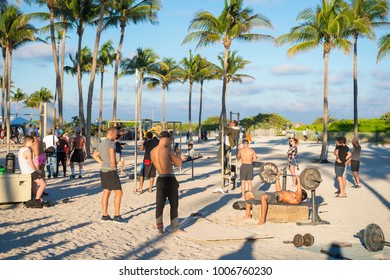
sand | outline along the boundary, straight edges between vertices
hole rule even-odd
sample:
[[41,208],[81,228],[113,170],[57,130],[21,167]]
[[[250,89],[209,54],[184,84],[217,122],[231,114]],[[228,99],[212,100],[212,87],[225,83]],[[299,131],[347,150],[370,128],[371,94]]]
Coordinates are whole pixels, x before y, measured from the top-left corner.
[[[335,191],[333,155],[334,143],[329,146],[329,159],[332,163],[324,164],[311,163],[320,155],[321,145],[313,142],[301,142],[299,146],[299,163],[300,169],[313,165],[319,168],[323,181],[316,191],[316,202],[324,204],[318,208],[321,219],[329,221],[330,225],[319,225],[299,226],[294,223],[278,223],[268,222],[260,227],[255,220],[241,220],[245,212],[232,209],[232,204],[240,198],[240,187],[223,194],[214,192],[220,187],[220,168],[216,158],[217,142],[212,140],[202,144],[195,144],[196,151],[202,153],[203,158],[195,161],[195,176],[191,179],[191,163],[186,163],[176,176],[180,184],[179,220],[186,234],[175,236],[170,233],[169,204],[164,209],[164,223],[167,233],[158,235],[155,226],[155,188],[152,193],[146,192],[149,182],[145,182],[142,195],[135,194],[135,183],[126,176],[120,176],[124,193],[122,204],[122,215],[127,224],[101,223],[101,191],[98,164],[91,159],[86,162],[82,179],[57,178],[49,180],[45,199],[54,202],[54,206],[41,209],[27,209],[21,204],[10,204],[0,205],[0,259],[6,260],[218,260],[324,260],[333,258],[321,253],[321,249],[329,250],[331,242],[349,242],[353,246],[336,251],[345,257],[357,260],[390,260],[390,248],[386,246],[382,252],[368,252],[355,234],[371,223],[377,223],[390,240],[390,193],[389,189],[390,171],[390,146],[375,145],[368,143],[362,145],[361,171],[361,189],[352,188],[352,173],[348,169],[347,198],[335,198]],[[287,140],[283,137],[256,137],[251,147],[255,149],[260,161],[272,161],[282,168],[286,163]],[[295,248],[292,244],[283,244],[284,240],[291,240],[297,234],[311,233],[316,239],[312,247]],[[129,141],[124,151],[126,173],[133,173],[133,142]],[[254,181],[255,188],[273,191],[274,185],[264,185],[256,174]],[[109,212],[113,216],[113,195],[110,199]],[[5,151],[0,157],[5,160]],[[69,203],[62,202],[69,197]],[[143,155],[140,151],[139,158]]]

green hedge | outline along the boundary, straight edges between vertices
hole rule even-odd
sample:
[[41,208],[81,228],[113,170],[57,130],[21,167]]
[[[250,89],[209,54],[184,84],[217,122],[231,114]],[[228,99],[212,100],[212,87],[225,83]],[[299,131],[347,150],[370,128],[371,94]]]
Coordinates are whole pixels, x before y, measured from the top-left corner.
[[[359,119],[358,123],[359,125],[359,132],[390,132],[390,123],[389,121],[377,118],[371,119]],[[328,132],[336,132],[340,131],[347,132],[353,132],[354,128],[353,120],[340,120],[332,122],[328,126]],[[314,130],[323,131],[323,125],[314,125],[303,125],[295,129],[298,130],[303,130],[308,127],[310,130]]]

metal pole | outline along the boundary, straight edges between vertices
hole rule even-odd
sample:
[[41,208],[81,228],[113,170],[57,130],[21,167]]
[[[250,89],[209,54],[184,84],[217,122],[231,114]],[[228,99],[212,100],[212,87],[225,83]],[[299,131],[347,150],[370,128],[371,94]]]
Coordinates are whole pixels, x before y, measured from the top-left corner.
[[135,160],[134,167],[134,174],[135,194],[137,190],[137,148],[138,128],[138,69],[136,69],[136,76],[135,87],[136,85],[135,92],[135,130],[134,137],[135,135],[134,150],[134,162]]

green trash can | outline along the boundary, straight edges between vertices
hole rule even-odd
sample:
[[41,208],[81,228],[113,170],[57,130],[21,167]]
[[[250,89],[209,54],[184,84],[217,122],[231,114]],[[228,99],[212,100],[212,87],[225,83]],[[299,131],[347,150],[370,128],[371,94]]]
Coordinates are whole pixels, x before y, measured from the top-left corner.
[[0,175],[4,175],[5,173],[5,168],[2,166],[0,166]]

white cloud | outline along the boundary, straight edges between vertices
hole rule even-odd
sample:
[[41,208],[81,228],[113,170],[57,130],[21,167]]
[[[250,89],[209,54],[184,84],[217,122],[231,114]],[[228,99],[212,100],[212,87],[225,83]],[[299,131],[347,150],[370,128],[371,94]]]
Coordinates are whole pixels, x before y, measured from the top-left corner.
[[304,75],[312,72],[312,70],[310,67],[303,65],[295,65],[287,64],[283,64],[277,66],[272,69],[271,68],[271,73],[275,75]]

